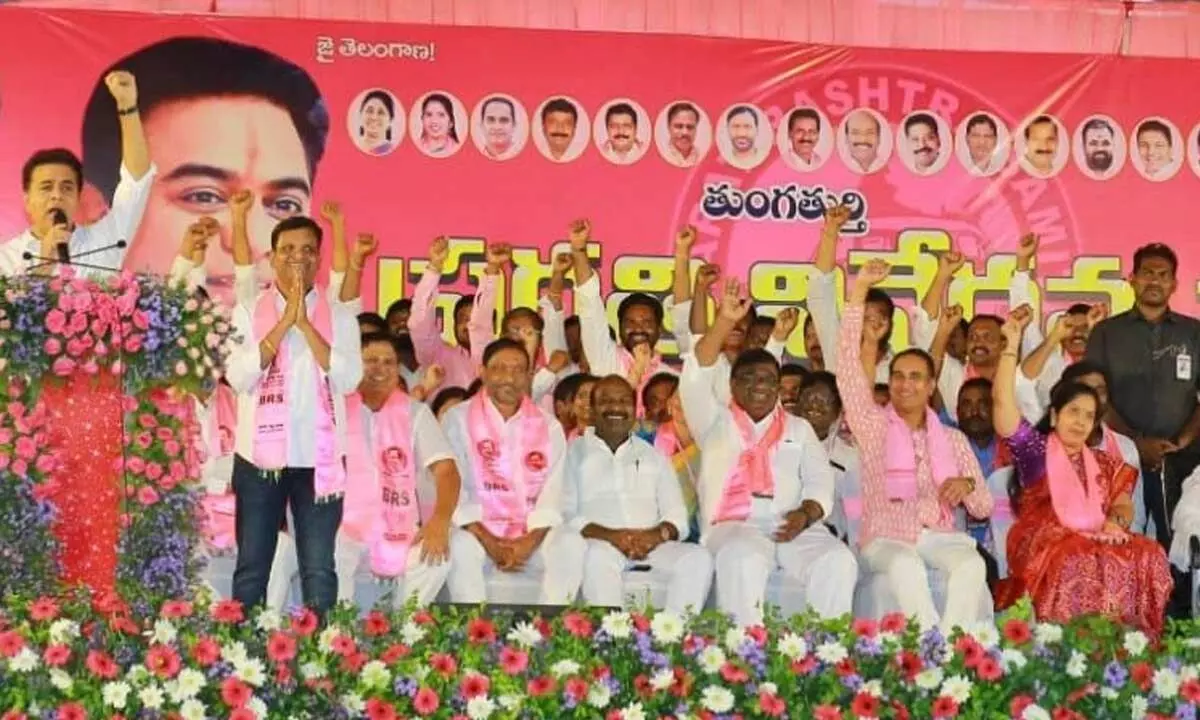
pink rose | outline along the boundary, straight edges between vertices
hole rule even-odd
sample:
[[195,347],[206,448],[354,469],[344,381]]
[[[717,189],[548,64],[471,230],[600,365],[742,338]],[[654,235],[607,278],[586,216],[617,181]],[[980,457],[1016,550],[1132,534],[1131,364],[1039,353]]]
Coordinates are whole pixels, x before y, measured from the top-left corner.
[[60,354],[62,350],[62,343],[56,338],[52,337],[45,340],[44,345],[44,350],[46,354],[52,356]]
[[96,375],[99,371],[99,366],[95,359],[88,359],[81,367],[84,372],[90,375]]
[[[170,441],[175,439],[175,433],[173,429],[168,427],[158,427],[155,432],[157,438],[161,441]],[[163,412],[168,412],[168,409],[162,408]]]
[[184,463],[177,460],[173,460],[170,465],[170,476],[177,481],[182,480],[187,477],[187,469]]
[[93,351],[97,356],[104,357],[108,355],[108,347],[102,342],[97,342],[94,347]]
[[146,465],[145,474],[150,480],[157,480],[163,476],[163,469],[161,465],[156,462],[151,462]]
[[128,471],[135,474],[142,474],[146,468],[146,462],[140,457],[135,455],[128,458],[126,465]]
[[141,427],[145,429],[152,429],[158,426],[158,422],[154,415],[147,413],[143,413],[138,417],[138,422]]
[[76,294],[74,297],[74,306],[75,310],[85,312],[89,311],[93,306],[93,295],[89,292]]
[[13,433],[10,429],[4,428],[0,428],[0,445],[6,445],[12,442],[13,438]]
[[143,311],[139,310],[133,313],[132,318],[133,325],[138,329],[143,331],[149,328],[149,322],[146,315]]
[[26,461],[21,459],[14,460],[11,465],[11,471],[20,478],[25,479],[28,474],[28,466]]
[[24,416],[26,412],[26,408],[23,402],[10,402],[7,407],[8,414],[15,418],[20,418]]
[[58,465],[58,461],[55,456],[47,454],[43,454],[35,461],[35,467],[41,474],[48,474],[54,471]]
[[153,439],[150,433],[146,432],[141,432],[135,438],[135,444],[141,449],[146,450],[151,446]]
[[90,328],[90,332],[94,335],[103,336],[108,328],[108,323],[101,318],[97,318],[92,321]]
[[37,454],[37,447],[32,438],[25,436],[17,439],[14,449],[18,457],[27,460],[33,459]]
[[11,458],[8,454],[0,453],[0,471],[8,468],[11,462]]
[[167,456],[171,458],[178,457],[181,451],[179,443],[171,439],[164,444],[164,451]]
[[140,351],[142,346],[142,337],[139,335],[130,335],[125,339],[124,344],[125,351],[131,353],[136,353]]
[[54,334],[60,335],[64,333],[66,326],[66,315],[61,310],[53,309],[46,314],[45,325],[47,330]]
[[113,363],[111,371],[113,375],[120,375],[123,373],[124,369],[123,363],[119,360],[118,360]]
[[54,362],[51,369],[54,374],[61,377],[69,376],[75,372],[75,361],[67,357],[59,357]]
[[147,506],[155,504],[159,499],[159,494],[151,487],[147,486],[139,489],[137,495],[137,499],[142,505]]
[[68,340],[66,347],[68,355],[74,358],[77,358],[85,352],[88,347],[78,338],[72,338]]
[[81,333],[87,329],[89,322],[86,314],[79,312],[74,312],[71,317],[67,332],[68,335],[75,335]]

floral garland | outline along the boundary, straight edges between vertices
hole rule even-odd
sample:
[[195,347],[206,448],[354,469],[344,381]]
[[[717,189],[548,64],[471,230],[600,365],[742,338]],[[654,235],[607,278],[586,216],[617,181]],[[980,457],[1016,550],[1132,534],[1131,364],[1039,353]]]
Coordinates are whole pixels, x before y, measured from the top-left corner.
[[47,593],[58,577],[58,545],[50,528],[56,511],[46,500],[54,494],[61,449],[47,445],[46,405],[41,396],[44,383],[69,383],[84,378],[118,377],[124,396],[126,450],[117,463],[125,491],[117,567],[118,592],[129,598],[168,594],[181,595],[194,585],[200,569],[196,556],[199,459],[195,450],[195,426],[191,412],[191,395],[211,393],[222,370],[233,330],[223,308],[206,298],[155,277],[124,273],[99,281],[64,271],[61,276],[0,278],[0,386],[7,390],[0,398],[0,574],[0,592],[29,596]]
[[344,606],[332,612],[324,629],[307,609],[285,617],[267,609],[250,618],[235,601],[212,602],[203,597],[154,603],[153,614],[141,617],[113,598],[42,598],[26,603],[11,601],[0,617],[0,708],[8,709],[2,720],[150,717],[203,718],[438,718],[480,720],[531,718],[594,718],[604,720],[774,718],[848,720],[855,718],[1020,718],[1024,720],[1072,720],[1193,718],[1200,703],[1200,627],[1189,622],[1156,647],[1144,635],[1096,618],[1066,624],[1032,623],[1027,605],[992,624],[976,626],[946,638],[896,614],[873,620],[766,619],[766,625],[742,630],[715,612],[687,618],[668,612],[608,612],[598,609],[573,609],[556,618],[493,616],[442,608],[360,616],[356,608]]

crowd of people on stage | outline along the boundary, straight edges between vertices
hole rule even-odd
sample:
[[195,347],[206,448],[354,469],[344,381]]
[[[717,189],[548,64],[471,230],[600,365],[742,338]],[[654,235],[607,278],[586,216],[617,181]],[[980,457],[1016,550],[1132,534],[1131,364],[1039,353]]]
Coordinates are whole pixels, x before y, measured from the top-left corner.
[[[237,553],[231,595],[247,605],[283,605],[298,575],[304,602],[320,612],[354,596],[356,579],[367,574],[394,582],[394,602],[484,602],[507,574],[540,582],[540,602],[622,605],[630,579],[649,571],[666,585],[664,606],[681,612],[714,604],[746,625],[761,623],[768,586],[777,576],[823,617],[850,614],[865,583],[883,586],[897,607],[927,627],[967,626],[1029,594],[1040,617],[1060,621],[1089,612],[1109,615],[1158,636],[1176,585],[1190,566],[1188,539],[1200,533],[1200,473],[1185,479],[1178,502],[1167,500],[1200,434],[1200,320],[1170,310],[1179,264],[1172,248],[1144,245],[1132,257],[1133,309],[1111,317],[1104,305],[1077,304],[1044,325],[1032,312],[1038,238],[1020,240],[1007,315],[964,314],[945,302],[950,281],[966,259],[954,250],[939,254],[936,280],[909,317],[914,345],[896,352],[891,338],[898,306],[880,286],[891,269],[879,259],[858,268],[843,304],[838,297],[836,256],[847,209],[830,207],[816,253],[802,329],[798,307],[760,316],[739,280],[708,264],[692,273],[695,228],[683,228],[675,239],[675,276],[671,298],[633,292],[620,300],[614,329],[588,251],[592,228],[581,219],[568,227],[570,252],[559,255],[539,307],[513,307],[496,323],[500,280],[511,264],[511,247],[493,242],[476,295],[459,300],[440,328],[436,306],[449,244],[437,238],[412,297],[394,302],[383,315],[363,311],[359,284],[377,243],[370,234],[348,239],[339,205],[326,202],[319,221],[301,215],[284,219],[270,233],[272,279],[256,277],[247,220],[256,198],[245,189],[229,198],[236,343],[216,391],[196,400],[204,462],[206,549]],[[23,175],[31,228],[0,249],[4,274],[54,271],[55,243],[106,253],[103,240],[135,223],[156,172],[145,156],[131,78],[115,73],[110,84],[126,136],[120,230],[70,225],[82,183],[78,161],[68,151],[39,151]],[[211,216],[188,227],[171,276],[203,293],[206,248],[222,230]],[[669,314],[681,361],[665,359],[657,350]],[[795,331],[803,332],[806,359],[791,358],[784,347]],[[317,277],[324,252],[332,254],[330,277]]]

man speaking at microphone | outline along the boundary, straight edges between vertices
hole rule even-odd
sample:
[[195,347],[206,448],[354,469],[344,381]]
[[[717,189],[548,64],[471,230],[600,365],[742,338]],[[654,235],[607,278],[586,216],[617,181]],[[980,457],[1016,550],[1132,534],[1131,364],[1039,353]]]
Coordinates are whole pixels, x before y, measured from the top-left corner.
[[75,261],[84,271],[98,268],[119,270],[125,254],[125,243],[137,230],[149,195],[154,176],[137,104],[137,88],[133,74],[116,70],[106,76],[105,82],[115,101],[122,137],[122,163],[120,181],[107,214],[91,225],[77,226],[73,220],[78,210],[82,191],[82,164],[74,153],[64,148],[45,149],[35,152],[23,166],[22,179],[25,209],[31,225],[25,232],[0,245],[0,277],[29,273],[54,274],[60,263]]

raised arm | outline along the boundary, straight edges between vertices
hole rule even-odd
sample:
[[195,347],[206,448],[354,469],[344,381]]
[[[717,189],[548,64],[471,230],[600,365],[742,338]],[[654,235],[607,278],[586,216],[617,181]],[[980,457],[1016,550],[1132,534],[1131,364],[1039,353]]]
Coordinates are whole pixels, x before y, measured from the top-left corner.
[[[891,270],[886,262],[875,258],[862,267],[857,276],[843,316],[838,342],[838,351],[843,367],[857,369],[861,368],[861,354],[864,341],[864,316],[866,296],[870,288],[887,277]],[[873,379],[864,371],[840,371],[836,376],[839,392],[842,397],[847,421],[853,433],[858,436],[871,433],[878,424],[884,421],[882,411],[875,403],[873,397]]]
[[449,254],[449,243],[446,237],[439,237],[432,242],[429,249],[429,259],[425,270],[414,291],[408,326],[418,364],[425,365],[439,362],[442,353],[447,346],[436,324],[435,309],[434,304],[441,276]]
[[709,330],[708,309],[709,300],[712,296],[712,286],[720,279],[721,269],[719,265],[707,263],[698,270],[696,275],[689,320],[689,329],[693,338],[699,338]]
[[600,292],[599,278],[592,272],[587,250],[590,239],[590,225],[585,219],[572,223],[569,232],[569,240],[571,245],[575,278],[575,309],[580,321],[580,337],[584,352],[593,374],[600,376],[619,372],[618,348],[611,335],[604,301]]
[[[489,343],[496,337],[495,328],[495,319],[498,302],[499,282],[502,278],[504,269],[511,264],[512,250],[510,245],[502,243],[490,243],[485,250],[486,267],[478,288],[468,321],[468,334],[470,342],[472,363],[477,368],[482,366],[483,353]],[[537,359],[531,354],[531,363]]]
[[674,248],[673,301],[677,306],[690,301],[692,297],[690,266],[692,248],[697,237],[696,227],[687,224],[676,236]]
[[[1016,308],[1026,304],[1031,308],[1037,307],[1030,288],[1034,285],[1033,267],[1040,241],[1039,236],[1033,233],[1027,233],[1018,242],[1016,253],[1016,269],[1010,282],[1009,293],[1009,308]],[[1033,352],[1044,340],[1040,323],[1034,321],[1026,328],[1021,341],[1021,353],[1026,356]]]
[[734,328],[748,313],[752,306],[749,298],[742,297],[742,285],[735,277],[726,280],[717,316],[708,331],[697,341],[694,352],[695,357],[700,367],[708,367],[713,365],[721,353],[722,348]]
[[924,312],[923,317],[921,312],[915,313],[916,319],[914,326],[914,344],[927,350],[932,344],[933,336],[936,332],[936,322],[940,317],[949,286],[955,273],[965,264],[965,257],[960,253],[952,249],[938,255],[938,270],[928,290],[921,301],[921,308]]
[[378,242],[374,235],[370,233],[358,233],[354,245],[349,252],[349,263],[344,277],[338,289],[337,300],[344,304],[351,305],[356,314],[362,310],[361,291],[361,280],[368,258],[377,250]]
[[209,240],[218,233],[220,229],[215,219],[207,216],[191,224],[187,229],[181,242],[179,252],[173,263],[168,277],[169,283],[186,286],[190,289],[194,289],[190,282],[192,273],[198,264],[202,264]]
[[771,337],[766,346],[767,350],[772,353],[781,364],[783,363],[783,356],[786,351],[787,343],[799,324],[799,310],[793,306],[782,310],[775,316],[775,323]]
[[1017,400],[1015,388],[1020,339],[1022,333],[1032,318],[1032,312],[1026,304],[1011,311],[1002,328],[1002,333],[1006,343],[999,360],[993,381],[993,422],[996,433],[1003,438],[1013,437],[1021,424],[1022,416]]
[[954,329],[962,319],[963,311],[961,305],[955,304],[945,309],[938,319],[937,328],[929,351],[934,361],[935,367],[935,377],[940,377],[945,359],[949,339]]
[[[1049,334],[1040,341],[1021,363],[1020,369],[1025,378],[1029,380],[1038,380],[1045,368],[1046,363],[1060,345],[1070,334],[1069,321],[1067,315],[1060,315],[1051,328]],[[1030,329],[1025,330],[1024,339],[1033,336],[1041,338],[1041,334]]]

